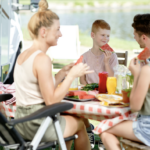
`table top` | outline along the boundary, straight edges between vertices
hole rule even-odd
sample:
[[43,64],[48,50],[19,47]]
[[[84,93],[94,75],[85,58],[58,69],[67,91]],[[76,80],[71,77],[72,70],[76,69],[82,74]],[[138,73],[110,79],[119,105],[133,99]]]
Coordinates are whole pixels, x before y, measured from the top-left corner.
[[95,120],[100,121],[99,125],[95,128],[93,132],[96,134],[99,134],[117,124],[125,120],[130,120],[134,121],[136,119],[137,113],[131,113],[130,107],[124,107],[120,108],[112,107],[101,106],[100,103],[100,102],[91,101],[87,102],[75,102],[66,100],[62,100],[62,102],[69,102],[74,104],[74,107],[71,109],[67,111],[65,111],[66,113],[76,115],[80,117]]
[[[71,109],[67,111],[64,112],[66,113],[76,115],[84,118],[96,120],[100,121],[99,125],[94,129],[94,133],[96,134],[100,134],[102,132],[119,123],[125,120],[135,120],[137,115],[137,113],[132,114],[130,110],[130,107],[124,107],[120,108],[112,107],[101,106],[99,101],[78,102],[65,100],[62,100],[62,102],[68,102],[73,103],[74,107]],[[0,105],[0,111],[7,117],[15,117],[16,106],[15,99],[15,89],[14,84],[10,85],[3,85],[1,82],[0,85],[2,92],[7,93],[11,93],[14,95],[14,99],[5,102],[1,102]]]

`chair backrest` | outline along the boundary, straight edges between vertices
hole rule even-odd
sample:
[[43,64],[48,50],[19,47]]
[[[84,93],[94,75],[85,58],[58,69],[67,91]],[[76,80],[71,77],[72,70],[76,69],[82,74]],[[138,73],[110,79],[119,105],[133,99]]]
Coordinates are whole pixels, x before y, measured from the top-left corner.
[[116,52],[116,56],[117,54],[119,64],[127,66],[128,55],[128,51],[124,51],[126,52]]

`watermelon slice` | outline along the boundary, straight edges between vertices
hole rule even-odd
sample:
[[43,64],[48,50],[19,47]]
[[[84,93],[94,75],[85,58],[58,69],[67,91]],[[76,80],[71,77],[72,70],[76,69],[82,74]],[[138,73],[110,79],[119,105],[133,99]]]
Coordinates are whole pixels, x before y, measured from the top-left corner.
[[142,61],[146,61],[146,59],[150,57],[150,50],[146,47],[137,57],[138,59]]
[[84,95],[83,94],[82,99],[92,99],[96,97],[92,95],[91,95]]
[[75,64],[76,65],[82,62],[83,58],[82,54]]
[[83,95],[78,95],[78,96],[80,100],[83,99]]
[[103,45],[103,46],[99,48],[102,52],[105,52],[105,50],[112,51],[110,52],[114,53],[114,50],[107,44]]
[[70,92],[66,95],[69,96],[76,96],[83,95],[87,95],[87,92],[83,91],[68,91]]

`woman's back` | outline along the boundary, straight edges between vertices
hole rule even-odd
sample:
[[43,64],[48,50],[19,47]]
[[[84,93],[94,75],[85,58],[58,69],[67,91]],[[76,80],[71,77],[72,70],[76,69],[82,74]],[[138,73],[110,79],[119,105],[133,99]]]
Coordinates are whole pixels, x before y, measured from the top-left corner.
[[14,76],[16,92],[16,96],[17,102],[16,102],[18,106],[25,106],[37,104],[43,103],[44,101],[42,96],[40,90],[38,83],[38,81],[33,72],[33,65],[35,58],[41,51],[39,50],[34,52],[26,58],[26,53],[21,54],[21,56],[19,56],[18,60],[17,60],[14,72]]

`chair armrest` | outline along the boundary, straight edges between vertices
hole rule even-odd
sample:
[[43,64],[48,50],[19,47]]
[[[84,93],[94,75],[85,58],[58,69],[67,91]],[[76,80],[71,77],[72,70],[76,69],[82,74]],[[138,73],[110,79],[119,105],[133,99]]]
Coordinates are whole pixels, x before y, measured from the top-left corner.
[[6,101],[14,97],[12,96],[14,95],[7,93],[5,94],[0,94],[0,102]]
[[47,106],[44,107],[33,113],[32,114],[22,118],[12,120],[8,121],[8,123],[7,124],[11,126],[14,126],[16,124],[21,123],[32,120],[45,117],[50,116],[52,117],[53,116],[57,114],[58,113],[71,109],[73,106],[73,104],[71,103],[60,102],[62,103],[57,103]]

